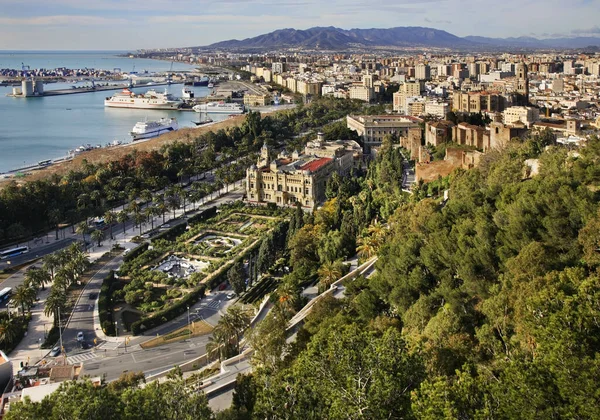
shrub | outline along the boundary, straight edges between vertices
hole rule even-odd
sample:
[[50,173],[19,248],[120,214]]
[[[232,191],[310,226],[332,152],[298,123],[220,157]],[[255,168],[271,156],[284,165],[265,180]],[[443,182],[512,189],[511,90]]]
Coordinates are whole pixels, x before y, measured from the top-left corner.
[[182,223],[171,228],[160,233],[151,239],[151,242],[154,243],[159,240],[164,239],[169,241],[173,240],[186,231],[187,223]]
[[98,307],[100,324],[105,334],[111,336],[115,335],[115,331],[112,310],[112,299],[113,285],[115,281],[114,273],[112,270],[104,280],[100,289],[100,294],[98,300]]
[[148,249],[149,244],[148,243],[144,243],[132,249],[128,254],[124,256],[123,261],[127,262],[131,261],[136,258]]
[[143,318],[131,324],[131,331],[133,335],[138,335],[143,332],[161,325],[169,321],[186,312],[188,306],[190,306],[203,297],[204,297],[205,287],[204,285],[200,285],[181,300],[170,306],[162,310],[155,313],[151,316]]

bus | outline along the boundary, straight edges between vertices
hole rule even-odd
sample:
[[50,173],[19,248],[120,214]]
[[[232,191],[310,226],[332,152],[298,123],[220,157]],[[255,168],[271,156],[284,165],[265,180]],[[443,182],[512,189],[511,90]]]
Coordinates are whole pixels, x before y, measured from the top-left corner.
[[9,299],[11,295],[12,289],[13,288],[7,287],[0,291],[0,302],[3,302]]
[[20,246],[22,247],[17,247],[0,252],[0,259],[4,259],[20,255],[29,252],[29,247],[27,246]]
[[93,219],[92,226],[90,226],[94,229],[104,230],[108,228],[108,227],[105,222],[104,218],[98,218],[94,220]]

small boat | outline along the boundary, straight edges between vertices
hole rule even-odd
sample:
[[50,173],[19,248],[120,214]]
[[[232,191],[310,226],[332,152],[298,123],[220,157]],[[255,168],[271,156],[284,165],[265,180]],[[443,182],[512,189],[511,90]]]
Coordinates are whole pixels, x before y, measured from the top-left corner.
[[204,125],[210,123],[214,122],[213,121],[212,119],[205,119],[207,120],[196,122],[192,122],[197,126],[199,126]]
[[194,91],[193,91],[190,89],[185,87],[183,88],[182,89],[182,99],[193,99],[194,97]]

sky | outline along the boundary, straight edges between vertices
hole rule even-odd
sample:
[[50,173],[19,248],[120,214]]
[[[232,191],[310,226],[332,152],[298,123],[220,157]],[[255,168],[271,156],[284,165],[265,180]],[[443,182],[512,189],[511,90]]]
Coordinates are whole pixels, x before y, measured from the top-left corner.
[[569,36],[600,36],[600,27],[597,19],[600,14],[600,0],[314,0],[30,0],[0,0],[0,50],[131,50],[143,48],[158,48],[200,46],[224,40],[252,37],[283,28],[306,29],[315,26],[334,26],[344,28],[386,28],[400,26],[424,26],[444,30],[458,36],[476,35],[493,37],[530,36],[541,38]]

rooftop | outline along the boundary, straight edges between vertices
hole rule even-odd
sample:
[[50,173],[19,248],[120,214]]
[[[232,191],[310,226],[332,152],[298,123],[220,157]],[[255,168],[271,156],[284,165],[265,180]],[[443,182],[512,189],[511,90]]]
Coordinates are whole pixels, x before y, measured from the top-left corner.
[[307,170],[311,172],[314,172],[321,168],[327,164],[333,161],[333,159],[329,158],[320,158],[311,161],[303,165],[298,169],[303,170]]

